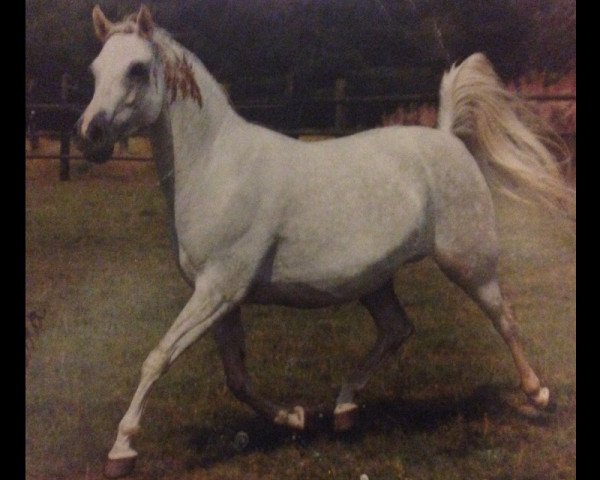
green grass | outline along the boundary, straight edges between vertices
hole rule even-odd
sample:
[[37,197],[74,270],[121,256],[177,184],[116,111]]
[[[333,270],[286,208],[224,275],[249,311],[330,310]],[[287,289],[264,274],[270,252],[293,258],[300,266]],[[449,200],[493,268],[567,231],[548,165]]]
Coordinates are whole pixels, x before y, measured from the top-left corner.
[[[474,305],[428,261],[405,267],[397,276],[396,287],[418,331],[389,363],[377,373],[361,397],[361,421],[353,433],[337,436],[326,429],[315,433],[296,434],[277,428],[257,416],[228,392],[215,347],[209,335],[192,346],[152,390],[136,445],[140,455],[134,479],[357,479],[365,472],[371,480],[408,479],[575,479],[576,374],[575,367],[575,238],[572,228],[526,207],[504,204],[498,207],[504,254],[499,268],[504,289],[514,307],[530,359],[559,404],[557,412],[543,421],[526,420],[513,409],[522,399],[511,358],[502,340]],[[179,275],[170,249],[163,202],[153,169],[146,165],[126,166],[113,162],[92,168],[75,164],[71,182],[58,182],[56,163],[28,162],[27,172],[26,265],[26,313],[36,312],[44,317],[32,349],[26,379],[26,467],[28,479],[98,479],[118,423],[137,384],[141,363],[187,301],[190,291]],[[341,381],[375,338],[367,313],[355,304],[307,312],[275,307],[244,307],[243,316],[248,335],[248,366],[261,392],[283,402],[332,405]],[[232,441],[239,430],[249,433],[249,446],[239,453]]]

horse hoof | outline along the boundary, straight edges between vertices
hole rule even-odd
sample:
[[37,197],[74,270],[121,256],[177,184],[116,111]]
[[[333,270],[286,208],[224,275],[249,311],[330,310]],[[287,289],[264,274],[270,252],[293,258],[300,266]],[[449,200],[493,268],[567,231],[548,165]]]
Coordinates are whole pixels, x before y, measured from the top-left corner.
[[551,397],[547,405],[544,409],[545,412],[550,413],[554,413],[556,412],[558,407],[557,403],[555,399]]
[[104,468],[104,476],[111,479],[123,477],[131,474],[135,466],[136,460],[137,457],[130,457],[115,459],[107,459]]
[[337,405],[334,414],[334,431],[339,433],[349,431],[355,424],[358,419],[358,415],[359,411],[357,405],[352,403],[343,404]]
[[534,406],[530,403],[525,403],[517,407],[517,410],[520,414],[529,419],[536,420],[540,419],[544,417],[544,412]]
[[536,395],[528,397],[528,402],[518,407],[518,411],[523,415],[531,419],[548,419],[548,415],[554,413],[557,408],[557,404],[553,397],[551,399],[548,388],[543,387]]
[[283,409],[279,410],[276,416],[273,420],[275,424],[285,426],[292,429],[302,431],[305,427],[305,409],[300,406],[294,406],[291,410]]

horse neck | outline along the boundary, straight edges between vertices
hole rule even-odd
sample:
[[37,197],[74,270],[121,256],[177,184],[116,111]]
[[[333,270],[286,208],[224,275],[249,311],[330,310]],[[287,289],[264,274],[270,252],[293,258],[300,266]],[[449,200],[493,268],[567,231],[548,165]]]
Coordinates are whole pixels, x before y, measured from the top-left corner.
[[172,160],[175,173],[189,170],[191,163],[203,162],[213,142],[217,138],[222,125],[226,122],[231,122],[239,118],[231,107],[227,97],[219,83],[214,79],[199,60],[190,52],[163,33],[158,42],[165,69],[166,89],[163,109],[169,125],[173,153]]
[[211,146],[218,136],[222,125],[226,122],[241,120],[230,106],[225,93],[196,57],[165,34],[158,32],[158,46],[164,61],[171,66],[186,59],[191,68],[192,79],[197,85],[201,98],[201,103],[190,94],[189,85],[185,96],[180,90],[175,82],[175,100],[172,86],[166,90],[162,110],[158,118],[152,126],[150,134],[153,152],[162,189],[167,201],[170,228],[176,246],[177,240],[174,221],[175,195],[175,175],[184,175],[194,162],[201,165],[207,162],[208,152]]

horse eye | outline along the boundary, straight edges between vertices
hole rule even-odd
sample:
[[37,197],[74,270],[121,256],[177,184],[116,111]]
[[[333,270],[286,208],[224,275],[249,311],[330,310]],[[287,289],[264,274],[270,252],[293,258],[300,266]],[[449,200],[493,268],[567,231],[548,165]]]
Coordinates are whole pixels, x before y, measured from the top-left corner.
[[145,64],[141,63],[135,63],[129,68],[128,76],[132,79],[140,81],[145,81],[148,77],[148,68]]

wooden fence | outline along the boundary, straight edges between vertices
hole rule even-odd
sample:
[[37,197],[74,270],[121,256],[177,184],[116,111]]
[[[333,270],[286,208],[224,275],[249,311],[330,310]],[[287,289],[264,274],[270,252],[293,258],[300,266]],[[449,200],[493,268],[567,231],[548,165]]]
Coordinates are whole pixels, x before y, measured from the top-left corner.
[[[240,101],[233,106],[244,118],[267,126],[292,137],[311,136],[344,136],[381,125],[386,115],[392,114],[400,109],[408,112],[417,110],[426,104],[436,109],[438,100],[437,94],[351,96],[346,94],[347,82],[343,79],[336,79],[332,95],[295,97],[290,95],[277,95],[269,99]],[[60,158],[60,168],[59,179],[69,180],[69,160],[83,157],[71,154],[71,136],[73,125],[84,109],[84,105],[68,103],[68,88],[64,87],[61,104],[48,103],[27,104],[25,108],[28,121],[27,136],[34,151],[25,158]],[[40,129],[60,137],[60,153],[56,155],[35,153],[36,141]],[[524,99],[534,102],[576,102],[576,95],[527,95]],[[575,132],[559,132],[570,147],[574,148]],[[117,155],[110,158],[133,161],[148,161],[150,157],[128,156]],[[45,122],[40,122],[41,117],[45,117]],[[424,123],[417,120],[409,123]]]

